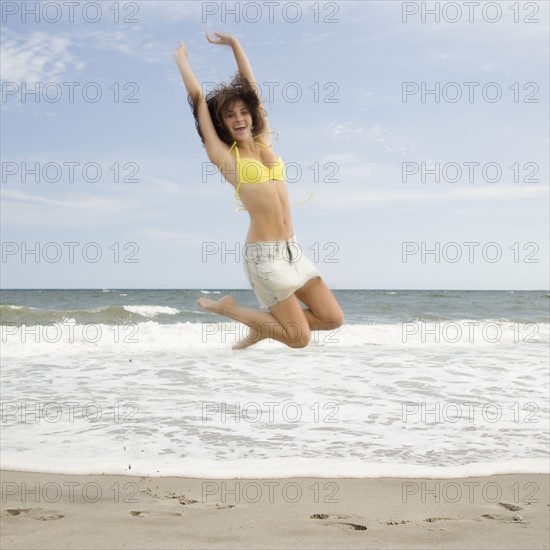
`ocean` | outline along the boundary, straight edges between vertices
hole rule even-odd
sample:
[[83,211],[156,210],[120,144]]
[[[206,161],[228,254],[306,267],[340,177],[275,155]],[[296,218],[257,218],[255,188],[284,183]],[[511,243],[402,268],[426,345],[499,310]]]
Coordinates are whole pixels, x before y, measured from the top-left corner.
[[245,350],[233,351],[232,345],[247,334],[243,326],[200,309],[195,302],[198,297],[218,298],[230,292],[244,306],[259,307],[251,290],[1,290],[1,468],[56,473],[207,477],[211,478],[312,476],[329,477],[457,477],[503,473],[548,473],[549,423],[549,291],[367,290],[334,290],[345,315],[345,325],[332,331],[314,332],[309,347],[293,350],[278,342],[265,340]]

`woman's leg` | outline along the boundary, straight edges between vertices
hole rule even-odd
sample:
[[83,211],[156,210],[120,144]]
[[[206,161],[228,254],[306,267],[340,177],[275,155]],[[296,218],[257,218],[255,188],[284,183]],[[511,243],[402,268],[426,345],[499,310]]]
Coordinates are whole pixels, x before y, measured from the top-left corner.
[[236,303],[232,296],[228,295],[216,301],[200,297],[197,302],[201,307],[213,312],[230,318],[247,325],[250,329],[250,333],[244,341],[233,347],[237,349],[241,349],[266,338],[271,338],[281,342],[293,348],[303,348],[310,342],[311,333],[308,319],[297,298],[293,295],[270,308],[270,314],[255,309],[243,307]]
[[312,330],[332,330],[340,326],[344,323],[344,315],[336,299],[322,278],[318,277],[309,281],[302,287],[295,292],[295,296],[309,308],[304,310],[306,317]]
[[[217,301],[201,298],[196,301],[202,307],[208,310],[230,318],[247,325],[251,331],[246,339],[233,347],[240,350],[266,338],[272,338],[294,348],[299,348],[307,346],[311,337],[311,330],[332,330],[342,325],[344,321],[344,315],[334,296],[322,278],[318,277],[309,281],[292,296],[270,308],[270,314],[238,305],[230,295],[224,297]],[[310,309],[302,309],[298,299],[306,305]]]

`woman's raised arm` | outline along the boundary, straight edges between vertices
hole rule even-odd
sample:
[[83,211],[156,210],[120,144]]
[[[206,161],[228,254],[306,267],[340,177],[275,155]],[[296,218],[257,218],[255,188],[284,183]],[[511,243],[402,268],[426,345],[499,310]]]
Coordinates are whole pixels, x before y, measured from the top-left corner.
[[207,104],[203,95],[201,87],[192,70],[189,64],[187,48],[183,42],[181,42],[173,55],[181,74],[186,89],[189,96],[195,105],[200,128],[208,156],[211,162],[218,165],[226,154],[228,147],[224,142],[219,139],[209,112]]
[[180,42],[179,46],[173,54],[173,56],[180,70],[184,84],[188,93],[192,97],[202,93],[201,86],[193,73],[188,62],[188,51],[186,45],[182,42]]
[[255,79],[251,65],[240,43],[237,38],[231,35],[215,32],[214,34],[218,37],[217,39],[212,37],[206,32],[205,32],[207,40],[213,44],[231,46],[237,65],[238,71],[252,84],[256,91],[261,109],[259,110],[264,116],[265,132],[269,132],[269,126],[267,117],[261,99],[261,91]]
[[239,72],[243,74],[252,84],[256,84],[254,75],[249,61],[244,51],[237,38],[231,35],[215,32],[214,34],[218,37],[217,39],[213,38],[206,32],[206,36],[208,41],[213,44],[224,45],[230,46],[232,48]]

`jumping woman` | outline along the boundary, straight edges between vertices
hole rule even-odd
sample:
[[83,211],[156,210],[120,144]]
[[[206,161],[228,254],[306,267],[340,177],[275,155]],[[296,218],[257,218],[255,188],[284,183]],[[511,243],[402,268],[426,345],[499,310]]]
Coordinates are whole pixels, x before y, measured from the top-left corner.
[[268,119],[260,98],[256,91],[256,83],[252,69],[243,49],[236,37],[216,32],[216,39],[205,33],[209,43],[231,47],[236,61],[238,72],[231,84],[204,96],[201,88],[189,65],[187,48],[182,42],[173,55],[181,73],[195,117],[196,126],[210,161],[216,165],[224,177],[235,189],[235,197],[240,200],[250,216],[250,225],[243,251],[243,264],[245,273],[263,310],[241,307],[230,294],[216,301],[200,297],[196,302],[205,309],[245,324],[250,329],[247,337],[233,347],[239,350],[266,338],[272,338],[294,348],[303,348],[310,342],[311,330],[331,330],[343,324],[343,312],[315,266],[301,251],[293,230],[282,159],[274,153]]

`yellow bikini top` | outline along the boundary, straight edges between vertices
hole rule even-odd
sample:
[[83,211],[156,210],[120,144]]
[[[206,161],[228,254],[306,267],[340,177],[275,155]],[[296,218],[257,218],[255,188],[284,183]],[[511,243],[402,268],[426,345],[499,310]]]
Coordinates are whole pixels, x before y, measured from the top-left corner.
[[[241,184],[259,184],[274,180],[281,181],[285,181],[285,166],[280,155],[272,166],[268,166],[254,159],[240,156],[235,140],[231,147],[218,167],[220,171],[225,160],[234,147],[236,152],[237,184],[235,198],[239,200],[239,192]],[[246,210],[241,202],[237,202],[238,207],[235,211]],[[259,142],[254,142],[266,149],[268,147]],[[311,198],[312,194],[309,197],[305,202]]]
[[[239,189],[241,184],[258,184],[273,180],[285,180],[284,168],[284,164],[280,156],[277,159],[276,163],[272,166],[265,165],[255,159],[243,157],[242,160],[235,140],[228,151],[222,162],[218,168],[219,169],[233,148],[235,148],[236,154],[236,162],[238,174],[236,196],[238,199]],[[266,149],[266,146],[259,142],[254,142]]]

